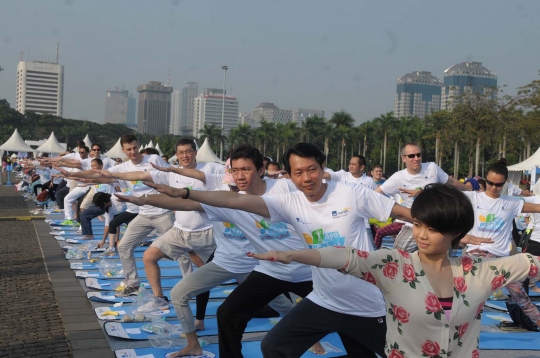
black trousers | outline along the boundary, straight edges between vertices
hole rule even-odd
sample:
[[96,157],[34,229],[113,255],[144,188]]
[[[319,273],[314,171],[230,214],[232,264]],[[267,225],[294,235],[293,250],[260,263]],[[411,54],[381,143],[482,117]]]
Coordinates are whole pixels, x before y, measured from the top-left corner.
[[118,234],[118,228],[121,224],[125,223],[128,224],[139,214],[137,213],[124,212],[115,216],[109,223],[109,234]]
[[386,317],[362,317],[345,314],[329,310],[314,303],[308,299],[304,299],[285,316],[280,321],[265,337],[261,344],[261,348],[264,358],[293,358],[300,357],[314,344],[330,333],[337,332],[344,345],[348,357],[376,357],[376,353],[383,357],[387,357],[384,351],[386,332]]
[[69,187],[65,186],[64,185],[61,189],[60,186],[61,185],[59,185],[55,193],[55,197],[56,201],[57,204],[60,209],[64,209],[64,199],[69,193]]
[[219,307],[217,311],[219,352],[220,357],[225,358],[239,358],[243,357],[241,350],[242,346],[241,342],[243,334],[248,322],[259,313],[261,309],[280,294],[292,292],[302,297],[307,296],[312,290],[312,281],[300,282],[296,283],[280,280],[254,270],[246,279],[243,283],[238,286]]

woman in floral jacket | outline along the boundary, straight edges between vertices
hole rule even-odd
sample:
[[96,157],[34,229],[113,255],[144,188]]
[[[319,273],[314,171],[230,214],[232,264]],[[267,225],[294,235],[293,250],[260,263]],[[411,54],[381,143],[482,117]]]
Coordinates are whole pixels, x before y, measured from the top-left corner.
[[472,205],[466,196],[453,187],[440,184],[429,185],[417,196],[411,209],[414,220],[413,235],[420,251],[409,253],[398,250],[382,250],[370,252],[358,251],[351,248],[325,248],[317,250],[306,250],[279,252],[273,251],[262,254],[247,254],[255,258],[286,263],[294,261],[325,268],[334,268],[377,285],[384,294],[387,308],[387,324],[386,351],[388,358],[417,357],[479,357],[478,345],[482,311],[484,303],[492,293],[511,282],[522,281],[529,277],[538,276],[539,262],[537,257],[525,254],[496,259],[462,257],[449,259],[448,252],[472,228],[474,221]]

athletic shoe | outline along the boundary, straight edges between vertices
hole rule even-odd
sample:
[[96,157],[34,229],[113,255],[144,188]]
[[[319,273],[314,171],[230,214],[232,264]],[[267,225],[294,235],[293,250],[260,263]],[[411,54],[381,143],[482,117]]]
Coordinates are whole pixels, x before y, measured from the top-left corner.
[[137,296],[137,295],[139,291],[139,286],[129,285],[127,286],[126,286],[120,291],[115,293],[116,298],[117,297],[120,297]]
[[60,225],[65,226],[72,226],[76,224],[77,223],[71,220],[64,220],[64,221],[60,223]]
[[108,248],[103,252],[102,256],[116,256],[117,254],[116,249],[114,247],[110,247]]

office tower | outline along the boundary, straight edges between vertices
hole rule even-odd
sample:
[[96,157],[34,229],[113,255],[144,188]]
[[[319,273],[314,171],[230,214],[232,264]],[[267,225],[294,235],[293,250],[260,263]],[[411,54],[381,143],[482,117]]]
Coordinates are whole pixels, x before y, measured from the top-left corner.
[[136,111],[136,99],[131,92],[128,97],[128,104],[127,121],[127,125],[128,127],[136,129],[137,128]]
[[292,121],[298,123],[298,124],[302,122],[307,118],[314,117],[312,116],[324,117],[324,110],[312,109],[301,108],[297,108],[292,110]]
[[17,68],[16,109],[23,114],[27,111],[31,111],[39,113],[47,113],[62,117],[63,111],[64,66],[56,63],[37,61],[28,62],[26,61],[19,61]]
[[180,135],[181,113],[181,105],[182,103],[181,92],[178,90],[171,92],[171,104],[170,125],[170,129],[169,133],[175,135]]
[[438,78],[427,71],[417,71],[408,73],[397,80],[397,89],[394,104],[394,114],[397,118],[406,117],[417,117],[421,118],[433,112],[440,110],[442,81]]
[[464,62],[453,65],[444,72],[444,82],[442,90],[442,99],[441,108],[451,110],[456,102],[459,102],[461,95],[465,92],[484,94],[494,100],[497,96],[497,75],[492,71],[486,67],[482,66],[482,62]]
[[136,87],[139,93],[138,108],[138,132],[145,134],[158,135],[169,134],[170,118],[171,111],[170,107],[172,87],[162,85],[161,82],[151,81],[147,84]]
[[110,123],[123,124],[127,125],[128,121],[128,103],[129,99],[127,90],[121,90],[117,87],[113,90],[107,90],[106,96],[105,109],[105,123]]
[[[213,124],[220,128],[221,128],[222,117],[223,91],[222,89],[209,88],[204,90],[205,91],[195,98],[194,103],[193,130],[192,135],[198,138],[200,137],[199,131],[206,125],[211,125]],[[225,95],[223,135],[228,136],[230,130],[238,126],[238,103],[237,98],[233,96]]]
[[184,136],[189,136],[193,135],[194,100],[198,95],[198,84],[195,82],[187,82],[187,86],[182,89],[182,97],[180,117],[180,134]]

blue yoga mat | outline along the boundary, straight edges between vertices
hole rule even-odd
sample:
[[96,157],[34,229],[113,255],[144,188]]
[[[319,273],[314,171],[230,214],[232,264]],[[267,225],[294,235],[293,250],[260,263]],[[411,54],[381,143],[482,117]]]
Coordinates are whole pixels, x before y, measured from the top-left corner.
[[[86,261],[72,262],[70,264],[70,268],[74,270],[99,270],[100,263],[98,262],[91,263],[89,260],[84,260]],[[167,259],[163,259],[158,262],[159,268],[166,268],[179,267],[178,262],[169,260]],[[144,268],[144,261],[136,261],[136,268]],[[108,259],[103,259],[106,260]]]
[[[91,258],[96,259],[100,259],[103,252],[92,252]],[[134,255],[134,258],[143,258],[144,252],[141,252],[135,251],[133,255]],[[113,256],[107,256],[107,259],[119,259],[119,256],[117,255]],[[70,260],[71,259],[67,257],[67,253],[66,255],[66,259]]]
[[[108,320],[112,321],[117,320],[122,320],[124,315],[130,313],[130,306],[126,306],[118,307],[111,306],[109,307],[96,307],[94,310],[98,319],[103,320]],[[206,312],[206,316],[215,316],[217,312],[217,308],[221,305],[223,301],[209,301],[207,305]],[[168,318],[176,318],[177,316],[175,311],[171,304],[169,310],[162,311],[161,316]],[[111,315],[103,316],[103,313],[108,311],[119,312],[118,316]],[[191,301],[190,307],[193,312],[196,312],[196,303]]]
[[[131,303],[136,301],[136,296],[122,297],[118,297],[114,296],[115,291],[100,291],[98,292],[86,292],[87,298],[92,301],[106,303],[117,303],[121,302],[126,303]],[[210,298],[215,299],[222,299],[228,297],[228,296],[236,286],[220,286],[210,290]],[[171,298],[170,290],[164,290],[164,295]]]
[[[121,279],[114,278],[108,279],[98,279],[89,277],[85,279],[85,283],[86,287],[91,289],[98,290],[108,291],[112,290],[112,286],[124,280]],[[166,289],[170,289],[178,283],[179,279],[175,278],[162,278],[161,280],[162,288]],[[221,285],[235,285],[238,283],[234,280],[228,280]],[[141,279],[141,285],[150,287],[148,281],[144,279]]]
[[501,331],[496,333],[490,332],[480,332],[480,339],[479,348],[485,350],[540,350],[540,332],[505,332]]
[[[72,230],[79,230],[79,224],[75,225],[61,225],[61,220],[60,223],[54,222],[49,223],[52,230],[65,230],[63,231]],[[104,228],[104,222],[102,221],[97,220],[93,220],[92,219],[91,224],[93,228],[98,227]]]
[[[301,358],[316,358],[337,357],[344,356],[346,353],[342,343],[337,333],[331,333],[322,339],[321,342],[327,353],[323,355],[317,355],[309,351],[308,350]],[[132,358],[145,356],[157,358],[163,358],[168,353],[177,351],[180,349],[138,348],[134,349],[128,349],[115,351],[116,358]],[[247,358],[262,358],[262,354],[260,348],[261,341],[253,341],[249,342],[242,342],[242,354]],[[203,347],[206,356],[200,356],[196,358],[219,358],[218,345],[216,344],[208,344]]]
[[[115,322],[105,322],[104,327],[105,331],[109,336],[131,340],[147,340],[152,333],[148,333],[141,330],[141,328],[146,322],[127,323]],[[248,324],[245,331],[246,333],[261,332],[266,332],[273,328],[276,325],[272,323],[273,318],[253,318]],[[205,330],[196,332],[198,336],[209,336],[218,334],[217,323],[217,318],[209,318],[205,320]],[[167,320],[167,322],[173,325],[179,325],[179,321],[175,320]]]
[[[142,252],[146,251],[148,247],[144,246],[137,246],[134,250],[134,252]],[[70,248],[74,248],[78,245],[74,243],[73,244],[65,245],[62,246],[62,249],[65,251],[69,250]],[[105,248],[96,248],[91,251],[93,252],[103,252],[107,249]],[[86,242],[95,241],[97,240],[79,240],[80,244],[82,244]]]
[[[102,279],[113,278],[111,277],[102,275],[100,271],[93,270],[89,271],[80,270],[75,272],[76,277],[81,278],[93,277],[94,278]],[[165,268],[161,270],[161,277],[175,277],[179,280],[182,276],[181,269],[177,266],[178,267]],[[145,269],[138,269],[137,272],[139,277],[147,278]],[[124,274],[112,277],[116,278],[120,278],[124,277]],[[118,269],[121,270],[121,268]]]
[[[540,297],[540,293],[532,291],[533,290],[529,290],[529,296],[532,297]],[[505,288],[502,289],[502,290],[505,295],[509,296],[509,293],[507,289]]]

